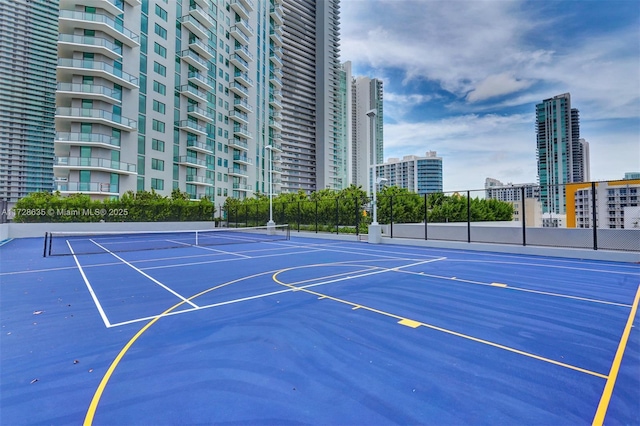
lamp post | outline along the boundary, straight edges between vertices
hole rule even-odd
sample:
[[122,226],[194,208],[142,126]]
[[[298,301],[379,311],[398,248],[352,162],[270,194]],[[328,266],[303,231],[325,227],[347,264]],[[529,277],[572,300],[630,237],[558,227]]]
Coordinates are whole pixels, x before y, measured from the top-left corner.
[[275,223],[273,220],[273,184],[272,180],[273,170],[272,171],[273,165],[273,151],[274,147],[272,145],[268,145],[264,148],[269,151],[269,166],[268,170],[269,178],[269,220],[267,224],[268,227],[274,227]]
[[373,220],[372,225],[379,225],[377,221],[377,199],[376,195],[379,185],[384,184],[389,181],[386,178],[378,177],[375,182],[374,184],[373,197]]

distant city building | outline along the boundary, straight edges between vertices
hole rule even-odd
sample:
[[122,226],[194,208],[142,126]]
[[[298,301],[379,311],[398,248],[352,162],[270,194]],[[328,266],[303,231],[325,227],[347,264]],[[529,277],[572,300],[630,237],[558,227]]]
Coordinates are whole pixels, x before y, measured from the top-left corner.
[[[603,182],[596,182],[596,226],[600,229],[640,228],[632,222],[637,219],[640,190],[640,179]],[[592,187],[591,183],[577,183],[567,185],[567,228],[593,228],[593,211],[592,206],[593,200]]]
[[395,158],[389,158],[386,163],[377,165],[377,176],[388,180],[387,185],[400,187],[419,194],[426,194],[439,192],[443,192],[442,158],[437,156],[436,151],[428,151],[423,158],[415,155],[404,156],[402,160]]
[[490,178],[485,178],[485,194],[487,199],[494,199],[507,202],[518,201],[522,199],[522,189],[524,186],[525,195],[525,199],[530,198],[540,199],[540,188],[538,184],[534,183],[527,183],[519,184],[507,183],[505,184],[496,179]]
[[334,178],[333,182],[327,184],[326,187],[337,190],[343,189],[349,186],[352,181],[352,127],[353,123],[352,116],[353,103],[351,86],[352,78],[351,70],[353,65],[348,61],[341,65],[338,75],[338,93],[336,101],[336,113],[337,125],[335,133],[336,139],[341,142],[336,144],[330,154],[332,158],[330,160],[334,169]]
[[566,212],[565,184],[575,182],[583,182],[589,179],[589,145],[584,139],[580,139],[579,111],[571,106],[571,98],[569,92],[546,100],[536,105],[536,125],[538,181],[541,187],[540,194],[543,212],[562,214]]
[[56,111],[56,74],[58,30],[58,0],[42,1],[13,0],[0,2],[0,21],[2,29],[2,48],[0,52],[0,73],[2,77],[0,88],[0,198],[13,205],[21,198],[32,192],[52,191],[54,187],[54,176],[53,172],[55,131],[54,118]]
[[[372,186],[373,165],[383,164],[383,84],[381,80],[361,76],[355,78],[352,82],[352,150],[351,166],[352,170],[352,183],[357,186],[361,186],[370,193]],[[372,138],[372,132],[375,138],[375,142]]]
[[640,172],[626,172],[624,176],[624,179],[627,180],[636,179],[640,179]]
[[513,221],[518,222],[522,222],[523,214],[526,227],[539,227],[543,226],[541,204],[538,198],[525,198],[524,203],[520,199],[516,200],[510,201],[514,209],[513,216]]

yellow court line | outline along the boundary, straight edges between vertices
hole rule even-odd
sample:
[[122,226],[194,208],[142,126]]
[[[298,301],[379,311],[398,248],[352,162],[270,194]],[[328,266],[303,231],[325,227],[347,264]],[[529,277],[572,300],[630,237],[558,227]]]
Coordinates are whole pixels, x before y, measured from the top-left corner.
[[639,284],[633,304],[616,353],[609,374],[608,378],[603,391],[595,416],[592,423],[593,426],[599,426],[603,424],[615,384],[628,339],[638,307],[640,300],[640,286]]
[[416,321],[394,314],[360,304],[358,304],[311,290],[282,282],[277,277],[281,272],[285,272],[294,268],[291,268],[275,272],[272,278],[275,282],[286,287],[317,296],[320,299],[328,299],[351,306],[355,310],[354,308],[363,309],[399,320],[398,323],[414,328],[421,326],[452,335],[470,340],[507,351],[542,361],[559,366],[601,378],[607,379],[606,375],[554,360],[496,343],[433,325]]

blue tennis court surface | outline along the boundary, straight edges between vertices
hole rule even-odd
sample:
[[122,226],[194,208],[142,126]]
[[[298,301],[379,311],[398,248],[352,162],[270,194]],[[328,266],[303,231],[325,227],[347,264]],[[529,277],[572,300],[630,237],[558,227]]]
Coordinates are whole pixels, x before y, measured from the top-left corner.
[[640,295],[640,265],[361,243],[292,237],[288,240],[218,246],[178,248],[43,258],[42,239],[14,240],[0,247],[0,424],[59,424],[133,425],[138,424],[306,424],[339,425],[426,424],[640,424],[640,340],[637,311]]

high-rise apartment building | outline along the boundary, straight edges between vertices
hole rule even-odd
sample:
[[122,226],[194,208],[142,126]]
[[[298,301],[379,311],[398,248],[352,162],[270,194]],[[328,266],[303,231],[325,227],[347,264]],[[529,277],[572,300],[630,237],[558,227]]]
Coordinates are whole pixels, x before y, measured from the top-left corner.
[[284,4],[283,75],[279,84],[283,94],[282,125],[282,182],[281,189],[285,192],[294,192],[301,190],[309,193],[318,189],[341,187],[339,166],[335,164],[337,152],[341,152],[344,141],[337,130],[341,119],[335,106],[338,101],[340,64],[339,59],[339,0],[285,0]]
[[569,92],[546,100],[536,105],[536,125],[537,147],[538,178],[541,189],[541,201],[543,208],[543,212],[562,214],[566,213],[566,198],[564,185],[568,183],[585,181],[589,176],[589,156],[588,143],[580,138],[579,111],[571,106],[571,98]]
[[382,80],[359,76],[352,81],[352,156],[351,160],[352,176],[352,183],[357,186],[361,186],[370,193],[372,191],[374,166],[383,163],[383,85]]
[[529,199],[533,198],[538,199],[540,198],[540,186],[535,183],[521,183],[523,184],[504,183],[496,179],[490,178],[485,178],[485,195],[486,199],[494,199],[507,202],[520,201],[522,200],[522,192],[524,187],[524,198]]
[[12,205],[19,199],[32,192],[53,190],[53,152],[55,132],[54,127],[56,80],[56,72],[58,29],[58,0],[1,0],[0,5],[0,21],[2,29],[2,37],[0,53],[0,73],[2,80],[0,87],[0,198]]
[[99,196],[117,196],[129,190],[154,190],[166,196],[176,189],[187,193],[192,200],[207,197],[221,204],[226,197],[246,198],[256,192],[269,193],[271,183],[276,191],[281,170],[278,165],[281,139],[283,14],[282,0],[260,1],[254,4],[251,0],[210,1],[206,0],[126,0],[122,1],[96,0],[89,4],[81,0],[65,0],[59,15],[58,66],[55,159],[54,169],[58,190],[68,194],[81,192]]
[[386,163],[377,165],[377,177],[381,177],[387,179],[387,185],[400,187],[422,195],[427,194],[441,192],[443,191],[442,158],[437,156],[436,151],[427,151],[424,157],[412,155],[404,156],[401,160],[397,158],[389,158]]
[[338,75],[339,79],[338,83],[339,87],[336,105],[336,115],[337,119],[336,136],[337,142],[334,147],[333,152],[333,164],[335,168],[335,175],[334,186],[329,188],[339,190],[348,187],[352,181],[352,166],[351,162],[352,154],[352,108],[351,83],[352,79],[351,62],[347,61],[341,65]]

